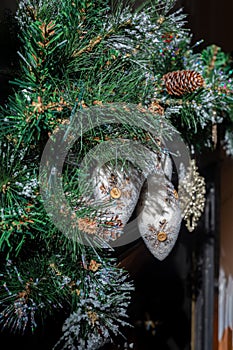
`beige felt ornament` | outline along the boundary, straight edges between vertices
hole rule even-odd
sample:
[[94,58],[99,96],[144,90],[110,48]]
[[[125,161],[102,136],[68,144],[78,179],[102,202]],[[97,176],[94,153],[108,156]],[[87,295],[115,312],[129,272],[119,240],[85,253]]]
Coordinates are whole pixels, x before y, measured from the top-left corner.
[[138,207],[139,214],[137,219],[138,221],[138,226],[141,236],[149,250],[157,259],[162,260],[168,256],[175,244],[180,230],[181,220],[182,222],[181,212],[179,204],[178,194],[170,180],[165,177],[163,172],[151,174],[147,179],[147,186],[142,192],[142,193]]
[[129,162],[123,166],[121,163],[112,167],[109,163],[95,169],[93,180],[94,187],[93,194],[95,203],[100,203],[102,207],[102,213],[100,216],[100,222],[97,233],[98,236],[106,241],[111,243],[121,237],[124,233],[124,228],[132,214],[138,201],[141,189],[145,178],[142,172],[141,172]]

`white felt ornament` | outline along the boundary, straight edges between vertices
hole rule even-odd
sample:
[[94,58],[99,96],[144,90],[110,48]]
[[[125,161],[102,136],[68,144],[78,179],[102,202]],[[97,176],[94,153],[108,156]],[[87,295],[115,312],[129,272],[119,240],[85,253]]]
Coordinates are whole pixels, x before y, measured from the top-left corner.
[[160,172],[150,175],[147,179],[147,185],[143,188],[138,206],[138,226],[141,236],[149,250],[157,259],[162,260],[168,256],[174,246],[178,236],[182,219],[178,198],[178,194],[170,180],[165,177],[163,172]]
[[108,242],[113,242],[124,234],[124,227],[129,220],[135,208],[138,201],[141,189],[145,179],[145,175],[141,172],[128,161],[124,166],[120,164],[113,166],[109,164],[96,168],[93,177],[93,194],[95,203],[100,203],[102,207],[101,222],[98,228],[97,235]]

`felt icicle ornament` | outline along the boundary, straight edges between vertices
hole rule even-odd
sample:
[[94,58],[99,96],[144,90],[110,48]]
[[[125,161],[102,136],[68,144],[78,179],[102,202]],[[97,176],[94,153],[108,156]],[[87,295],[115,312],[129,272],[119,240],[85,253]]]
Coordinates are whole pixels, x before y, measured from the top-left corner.
[[147,179],[147,181],[142,190],[142,194],[138,206],[138,226],[141,236],[147,247],[150,251],[157,259],[162,260],[168,256],[175,244],[179,233],[182,219],[181,210],[179,205],[178,194],[171,181],[171,169],[166,176],[166,172],[160,171],[150,175]]
[[126,164],[119,164],[113,167],[110,163],[96,169],[93,177],[94,189],[93,193],[94,197],[94,202],[101,205],[103,209],[100,218],[101,223],[98,228],[97,235],[101,238],[110,243],[121,237],[124,233],[124,227],[129,220],[135,208],[138,201],[141,189],[145,179],[145,175],[141,172],[129,162]]

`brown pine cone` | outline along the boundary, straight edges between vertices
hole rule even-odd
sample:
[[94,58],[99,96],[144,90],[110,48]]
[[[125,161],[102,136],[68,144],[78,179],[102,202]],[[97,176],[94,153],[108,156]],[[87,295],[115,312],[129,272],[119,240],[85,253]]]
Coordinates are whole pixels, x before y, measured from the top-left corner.
[[204,80],[200,73],[190,70],[182,70],[178,71],[170,72],[166,74],[162,78],[165,84],[168,94],[172,95],[181,96],[184,94],[189,93],[194,91],[198,88],[203,86],[204,84]]

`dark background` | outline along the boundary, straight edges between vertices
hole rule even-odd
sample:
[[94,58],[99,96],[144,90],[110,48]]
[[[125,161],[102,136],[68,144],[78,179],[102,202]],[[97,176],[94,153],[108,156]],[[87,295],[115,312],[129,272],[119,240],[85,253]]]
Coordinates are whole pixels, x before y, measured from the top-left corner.
[[[176,245],[169,257],[162,262],[157,261],[140,241],[129,249],[118,253],[123,265],[127,267],[136,284],[136,291],[129,311],[132,322],[136,327],[128,332],[129,343],[134,342],[136,350],[191,350],[192,337],[191,333],[193,281],[193,258],[196,254],[200,238],[199,232],[190,235],[183,226]],[[193,34],[193,43],[200,40],[204,40],[199,49],[210,44],[215,44],[221,47],[226,52],[233,52],[233,38],[232,24],[233,4],[232,0],[225,0],[221,3],[216,0],[181,0],[177,2],[177,7],[184,6],[184,12],[188,14],[187,23]],[[18,47],[17,36],[11,24],[13,14],[16,8],[16,0],[0,0],[0,104],[4,104],[11,90],[10,80],[14,78],[18,68],[18,62],[17,51]],[[1,349],[22,347],[26,350],[37,349],[51,350],[51,346],[55,343],[60,327],[59,320],[50,320],[43,333],[33,337],[16,338],[11,335],[5,335],[1,337]],[[5,348],[2,345],[3,338],[7,340],[7,344]],[[155,329],[148,326],[152,320],[155,325]],[[202,170],[209,172],[208,166]],[[118,349],[112,346],[105,349]],[[121,349],[125,349],[122,344]]]

